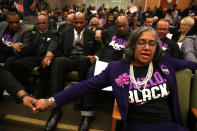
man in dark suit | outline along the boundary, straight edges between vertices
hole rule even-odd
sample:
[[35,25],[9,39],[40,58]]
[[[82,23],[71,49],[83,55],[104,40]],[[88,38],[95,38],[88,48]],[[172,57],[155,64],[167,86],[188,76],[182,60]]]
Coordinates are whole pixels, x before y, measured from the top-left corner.
[[37,97],[43,97],[47,92],[47,88],[48,78],[50,70],[50,66],[53,59],[55,55],[56,50],[58,43],[59,36],[57,31],[55,30],[51,30],[49,29],[48,18],[44,15],[39,15],[37,18],[37,23],[38,29],[33,35],[32,39],[32,43],[29,47],[24,50],[25,57],[17,60],[15,62],[15,73],[16,77],[27,89],[27,90],[31,92],[31,88],[30,90],[28,86],[29,85],[27,77],[29,72],[33,70],[34,67],[39,67],[40,76],[41,80],[41,86],[39,91],[38,92]]
[[169,30],[169,23],[168,21],[164,19],[160,19],[157,23],[156,28],[156,30],[160,38],[162,46],[162,50],[169,54],[171,56],[177,58],[182,58],[181,55],[178,45],[174,40],[171,40],[168,38],[166,36]]
[[[23,51],[30,43],[32,34],[31,30],[26,26],[20,23],[19,15],[17,13],[13,12],[8,12],[6,21],[0,23],[0,63],[5,63],[5,68],[12,72],[13,72],[13,64],[15,59],[20,58]],[[0,99],[2,96],[3,91],[1,88],[0,91]]]
[[7,14],[7,18],[6,22],[1,22],[0,25],[0,62],[3,63],[5,62],[5,67],[9,68],[7,69],[11,71],[12,71],[13,67],[13,62],[16,58],[20,57],[21,54],[23,54],[23,50],[30,45],[32,34],[31,30],[26,26],[22,24],[20,24],[20,20],[18,14],[14,12],[10,12]]
[[74,14],[69,14],[66,19],[66,23],[60,25],[60,28],[59,26],[58,30],[60,33],[61,34],[63,30],[68,29],[68,28],[73,26],[73,22]]
[[[101,33],[101,37],[103,45],[103,47],[97,50],[96,54],[95,54],[100,61],[109,62],[114,61],[121,60],[123,55],[123,50],[131,33],[130,29],[129,28],[128,20],[126,16],[119,16],[116,20],[116,24],[115,28],[109,28],[111,29],[103,30]],[[82,108],[81,114],[82,118],[81,122],[79,126],[80,131],[87,131],[89,130],[89,126],[93,119],[95,115],[94,108],[95,110],[95,103],[96,105],[95,99],[96,93],[90,93],[88,94],[82,96],[82,101],[81,110]],[[95,64],[88,69],[87,78],[89,78],[93,77],[95,68]]]
[[[86,75],[87,68],[91,65],[91,62],[95,62],[93,61],[97,59],[93,56],[98,45],[95,43],[94,38],[94,34],[92,31],[85,29],[85,16],[82,12],[77,12],[74,16],[74,20],[73,24],[74,28],[67,28],[69,29],[63,31],[60,38],[61,40],[59,44],[59,47],[61,55],[60,57],[56,57],[53,62],[52,66],[51,75],[51,92],[52,94],[56,93],[60,91],[64,88],[64,76],[65,74],[75,70],[78,71],[79,78],[80,80],[84,80]],[[45,127],[45,130],[54,130],[56,127],[57,121],[60,117],[61,116],[61,112],[60,108],[54,108],[51,115],[48,120]]]

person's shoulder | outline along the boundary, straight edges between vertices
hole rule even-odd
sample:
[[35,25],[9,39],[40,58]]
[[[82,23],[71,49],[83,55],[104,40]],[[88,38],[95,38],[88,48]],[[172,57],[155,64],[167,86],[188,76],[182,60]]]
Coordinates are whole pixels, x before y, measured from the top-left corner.
[[57,30],[53,29],[52,29],[48,31],[50,35],[59,35],[59,32]]
[[69,33],[69,34],[73,32],[74,30],[74,28],[72,27],[65,29],[62,30],[62,34],[66,34]]
[[109,62],[110,65],[115,66],[125,66],[129,64],[121,60],[117,60],[119,61],[115,61]]
[[8,25],[7,22],[3,21],[4,22],[0,22],[0,26],[3,26]]
[[20,28],[22,29],[20,30],[27,31],[32,31],[27,25],[23,24],[21,24]]
[[114,28],[108,28],[110,29],[105,29],[102,31],[102,35],[103,34],[107,36],[110,36],[116,34],[116,30]]

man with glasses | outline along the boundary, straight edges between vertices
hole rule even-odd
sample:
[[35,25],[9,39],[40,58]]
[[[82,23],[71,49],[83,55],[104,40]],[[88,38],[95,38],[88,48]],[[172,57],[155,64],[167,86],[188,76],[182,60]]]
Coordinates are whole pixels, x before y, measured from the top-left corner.
[[[32,32],[31,31],[28,27],[20,23],[19,15],[17,13],[13,12],[8,12],[7,16],[6,21],[0,23],[0,63],[5,63],[5,65],[4,67],[10,71],[13,72],[13,63],[15,59],[20,58],[22,54],[24,49],[30,44]],[[3,91],[4,90],[0,89],[0,98],[2,97]]]
[[58,29],[59,33],[61,34],[63,30],[67,29],[73,26],[73,24],[74,14],[69,14],[66,19],[66,23],[60,25],[60,27]]
[[9,71],[12,71],[13,67],[13,62],[16,58],[20,58],[23,53],[24,49],[30,45],[32,33],[30,29],[26,26],[20,23],[19,15],[17,13],[13,12],[8,12],[6,22],[1,22],[0,25],[0,61],[1,63],[5,63],[5,67],[8,68]]
[[169,28],[169,22],[167,20],[163,19],[162,19],[160,20],[159,20],[156,26],[156,31],[158,34],[160,38],[162,46],[162,50],[166,52],[173,57],[177,58],[181,58],[181,54],[178,46],[175,41],[171,40],[168,38],[166,36],[168,32]]
[[145,26],[152,27],[154,22],[154,20],[152,16],[148,16],[145,18],[144,25]]
[[55,55],[56,49],[58,44],[58,40],[59,36],[57,31],[55,30],[51,30],[49,29],[48,18],[44,15],[39,15],[37,18],[37,22],[38,30],[33,34],[32,41],[31,45],[24,51],[25,57],[15,61],[15,74],[17,79],[21,82],[23,86],[27,88],[28,91],[32,92],[31,88],[29,87],[28,78],[27,80],[28,73],[34,69],[34,67],[39,67],[38,71],[40,72],[41,85],[38,91],[37,97],[42,97],[46,96],[48,84],[47,86],[48,81],[47,81],[49,78],[50,66]]

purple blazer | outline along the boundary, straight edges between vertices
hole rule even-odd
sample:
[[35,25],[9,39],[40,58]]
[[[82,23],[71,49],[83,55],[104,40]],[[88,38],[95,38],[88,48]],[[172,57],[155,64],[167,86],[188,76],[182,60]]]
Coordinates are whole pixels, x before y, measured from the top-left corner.
[[[129,74],[130,65],[122,61],[115,61],[117,62],[113,62],[109,63],[107,67],[102,73],[87,80],[74,85],[67,89],[54,95],[54,98],[58,106],[61,106],[68,103],[75,98],[79,97],[81,95],[95,91],[111,85],[113,90],[114,95],[117,101],[120,113],[123,121],[124,129],[126,131],[127,129],[127,118],[129,103],[128,99],[129,97],[129,85],[127,85],[123,88],[116,85],[115,79],[119,77],[121,75],[125,73]],[[178,96],[177,84],[175,72],[179,70],[185,69],[188,68],[192,70],[197,70],[197,63],[192,62],[173,58],[167,55],[157,64],[157,65],[165,75],[169,85],[171,92],[172,93],[173,93],[171,98],[173,103],[172,108],[173,113],[172,115],[172,119],[173,117],[175,123],[182,125],[182,121],[179,103]]]

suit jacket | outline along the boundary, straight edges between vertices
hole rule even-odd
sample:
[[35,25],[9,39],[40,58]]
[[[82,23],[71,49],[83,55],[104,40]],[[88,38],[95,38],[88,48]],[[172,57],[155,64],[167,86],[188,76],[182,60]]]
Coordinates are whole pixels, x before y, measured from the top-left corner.
[[[62,105],[66,104],[75,98],[76,98],[87,93],[96,91],[103,88],[111,85],[113,90],[113,93],[117,101],[119,109],[123,122],[124,127],[124,131],[127,131],[127,118],[129,103],[128,99],[129,97],[129,85],[125,85],[124,88],[117,86],[115,79],[116,79],[121,75],[125,73],[129,74],[130,64],[128,64],[122,61],[117,61],[115,62],[111,62],[103,72],[98,75],[91,78],[87,80],[74,85],[67,89],[55,95],[54,96],[55,101],[58,106],[62,106]],[[178,59],[176,59],[167,55],[160,61],[161,62],[155,64],[162,71],[164,71],[164,69],[168,71],[168,73],[164,73],[165,77],[167,80],[172,94],[170,95],[169,96],[170,107],[172,108],[172,117],[174,122],[180,124],[182,124],[182,120],[180,111],[180,107],[178,97],[178,93],[176,77],[175,73],[176,71],[188,68],[192,70],[196,70],[197,68],[197,63],[192,62]]]
[[[62,57],[63,56],[69,57],[71,53],[73,47],[74,35],[74,28],[72,27],[70,28],[69,28],[65,30],[64,29],[61,35],[59,44],[58,48]],[[94,32],[91,31],[87,29],[84,29],[83,36],[83,43],[84,55],[94,55],[95,51],[97,50],[98,44],[94,39]]]
[[[29,45],[30,45],[32,36],[32,32],[31,29],[26,26],[22,24],[21,25],[18,31],[14,34],[13,39],[13,43],[19,42],[21,43],[23,47],[21,51],[22,53],[24,49]],[[0,33],[0,39],[8,26],[7,22],[1,22],[0,25],[0,30],[1,28]]]
[[[163,51],[165,51],[170,55],[175,58],[182,58],[181,53],[179,49],[178,44],[175,44],[177,43],[173,40],[168,39],[170,38],[165,37],[164,39],[161,39],[162,42],[167,44],[167,49],[165,44],[165,46],[163,45],[162,44],[163,47]],[[164,49],[165,47],[166,49]]]
[[[46,34],[45,35],[45,39],[43,40],[42,41],[40,35],[41,35],[39,31],[37,31],[33,34],[32,39],[32,44],[25,49],[24,51],[24,55],[42,56],[45,56],[47,52],[48,51],[52,51],[55,56],[58,44],[59,34],[57,30],[48,30]],[[43,41],[43,43],[40,42]]]
[[183,57],[185,60],[189,60],[195,62],[197,62],[197,35],[194,35],[190,36],[186,37],[186,38],[183,42],[181,49],[181,50],[183,53]]

